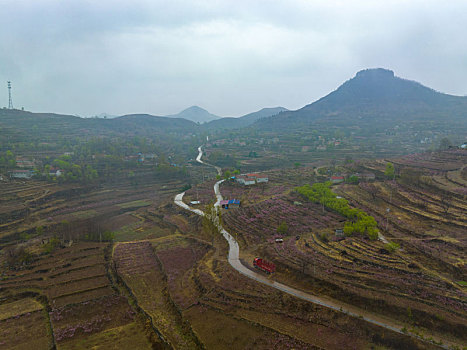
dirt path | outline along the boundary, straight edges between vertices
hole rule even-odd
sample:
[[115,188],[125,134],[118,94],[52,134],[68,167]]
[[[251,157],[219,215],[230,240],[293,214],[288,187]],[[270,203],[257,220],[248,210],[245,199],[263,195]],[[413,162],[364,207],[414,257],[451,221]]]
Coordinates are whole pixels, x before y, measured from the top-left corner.
[[[239,256],[240,252],[238,243],[231,234],[218,224],[218,228],[229,244],[229,249],[228,260],[231,266],[240,273],[251,279],[282,291],[286,293],[307,301],[341,312],[354,317],[362,319],[370,323],[398,333],[408,335],[423,341],[431,342],[407,331],[403,332],[402,330],[406,325],[380,315],[373,314],[359,308],[334,299],[311,294],[270,279],[259,273],[251,270],[241,263]],[[193,209],[183,202],[184,192],[177,195],[174,199],[175,204],[198,215],[204,216],[206,214],[198,209]],[[442,341],[441,348],[449,349],[453,346],[459,345],[437,335],[433,337],[435,341]],[[220,180],[214,184],[214,190],[217,200],[214,206],[218,207],[223,198],[220,192],[219,186],[224,180]],[[198,147],[199,154],[196,160],[201,163],[210,166],[214,166],[201,161],[202,153],[201,147]],[[219,174],[220,168],[216,167]]]

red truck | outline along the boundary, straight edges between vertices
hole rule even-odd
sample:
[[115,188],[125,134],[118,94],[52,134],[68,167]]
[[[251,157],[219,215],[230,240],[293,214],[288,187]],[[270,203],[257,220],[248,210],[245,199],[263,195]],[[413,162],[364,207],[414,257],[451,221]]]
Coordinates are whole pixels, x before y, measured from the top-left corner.
[[275,272],[276,266],[272,263],[262,259],[263,258],[255,258],[253,261],[253,266],[267,273],[268,274]]

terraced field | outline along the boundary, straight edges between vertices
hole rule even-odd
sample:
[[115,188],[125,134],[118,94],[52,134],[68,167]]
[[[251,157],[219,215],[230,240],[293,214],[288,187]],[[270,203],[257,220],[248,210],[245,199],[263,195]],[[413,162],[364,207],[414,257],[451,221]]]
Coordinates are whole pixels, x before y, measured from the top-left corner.
[[[365,186],[344,186],[339,189],[339,193],[352,200],[355,204],[363,207],[382,222],[387,235],[413,253],[418,254],[424,265],[434,269],[439,273],[448,274],[451,281],[464,281],[467,277],[465,254],[467,247],[467,198],[464,193],[467,183],[467,175],[465,171],[465,165],[467,161],[467,152],[451,151],[438,154],[427,154],[415,157],[411,163],[404,159],[399,160],[401,176],[396,182],[392,181],[379,182],[375,184],[377,191],[376,196],[369,195]],[[410,177],[404,175],[408,170],[417,172]],[[447,166],[441,161],[446,157]]]
[[[200,341],[207,349],[231,349],[233,343],[237,349],[278,349],[289,348],[302,349],[343,348],[349,340],[357,348],[369,348],[378,344],[396,348],[428,348],[415,341],[402,337],[398,339],[391,334],[383,335],[378,327],[369,327],[361,321],[299,300],[257,283],[233,271],[225,260],[226,249],[220,237],[215,239],[214,249],[207,250],[207,244],[193,237],[188,239],[182,236],[170,236],[151,241],[162,266],[163,271],[167,279],[169,296]],[[157,302],[161,299],[154,297]]]
[[[31,329],[37,329],[37,338],[27,337],[8,337],[4,338],[14,343],[17,348],[32,348],[33,344],[43,344],[37,348],[46,348],[54,344],[59,349],[81,348],[86,345],[99,346],[110,341],[116,346],[134,342],[144,348],[152,348],[146,336],[144,325],[136,316],[135,310],[130,306],[126,297],[120,296],[118,291],[114,289],[107,273],[105,254],[108,244],[82,242],[67,248],[57,250],[51,254],[39,258],[26,268],[19,270],[5,270],[0,285],[0,294],[3,300],[19,299],[15,302],[0,305],[0,313],[3,317],[4,330],[5,334],[14,334],[19,327],[25,327],[35,322]],[[116,328],[121,330],[114,335]],[[47,314],[43,309],[51,310]],[[25,325],[20,325],[18,319]],[[112,336],[111,340],[106,336]]]
[[4,280],[0,284],[1,287],[11,289],[19,288],[24,289],[36,289],[45,292],[52,307],[60,307],[75,302],[87,301],[96,297],[115,294],[110,286],[110,282],[106,274],[105,265],[104,250],[107,244],[85,243],[81,243],[77,246],[60,250],[29,265],[28,269],[20,271],[6,271]]
[[[47,349],[51,347],[53,343],[53,340],[50,334],[49,329],[48,317],[43,310],[31,311],[21,310],[17,309],[18,314],[10,317],[0,319],[0,349]],[[2,306],[8,307],[8,304],[3,304]]]
[[123,281],[137,300],[138,304],[150,317],[154,326],[161,333],[161,337],[171,346],[178,349],[194,349],[201,348],[199,341],[194,334],[189,326],[186,325],[181,315],[170,298],[167,292],[166,280],[161,268],[160,264],[149,241],[142,242],[126,243],[119,243],[114,249],[113,257],[116,270]]
[[[132,222],[130,217],[125,222],[123,214],[146,210],[151,206],[158,206],[166,199],[179,190],[182,185],[179,181],[161,183],[154,179],[150,179],[143,184],[139,185],[133,185],[123,181],[119,184],[88,185],[72,184],[63,185],[34,180],[22,181],[12,181],[2,184],[2,195],[0,199],[0,246],[11,244],[13,240],[21,241],[21,235],[35,235],[37,226],[43,226],[45,234],[63,234],[60,224],[66,222],[72,224],[66,229],[67,238],[77,240],[98,227],[103,230],[115,230]],[[119,217],[120,227],[115,227],[114,222],[108,219]]]
[[[104,348],[196,348],[231,349],[233,344],[239,349],[294,349],[348,348],[350,343],[357,349],[385,348],[400,349],[435,349],[436,345],[387,331],[345,314],[311,304],[255,282],[234,271],[226,261],[227,248],[224,240],[204,227],[200,217],[165,202],[181,184],[175,182],[165,187],[153,184],[136,188],[128,184],[119,188],[71,189],[55,185],[42,188],[33,182],[10,183],[7,197],[0,199],[0,215],[17,215],[2,223],[1,233],[6,247],[0,255],[1,272],[0,285],[0,349],[56,348],[61,349]],[[420,155],[414,158],[394,160],[397,172],[396,181],[382,180],[386,161],[366,162],[358,165],[377,174],[378,181],[371,184],[341,185],[332,189],[377,220],[379,231],[390,241],[399,243],[402,248],[392,251],[384,241],[373,241],[358,235],[341,239],[333,233],[348,219],[317,204],[308,202],[292,189],[297,186],[315,181],[319,174],[310,168],[268,171],[270,184],[246,187],[229,182],[222,183],[221,190],[225,197],[242,199],[242,207],[223,211],[222,218],[227,230],[239,239],[244,265],[250,265],[253,256],[261,256],[277,264],[274,279],[310,293],[339,300],[380,316],[399,320],[410,332],[428,338],[432,333],[459,344],[467,343],[466,242],[466,196],[464,190],[467,183],[466,159],[457,151],[441,155]],[[187,191],[185,201],[201,199],[201,207],[215,198],[210,181]],[[82,242],[83,233],[97,229],[115,231],[115,243]],[[8,264],[9,245],[15,242],[31,256],[22,264]],[[55,234],[62,242],[62,246],[45,255],[48,239]],[[44,225],[45,234],[37,234],[36,226]],[[414,164],[410,172],[404,171],[409,164]],[[286,229],[277,230],[285,222]]]
[[224,223],[230,232],[238,234],[242,239],[246,241],[248,246],[267,242],[272,243],[276,237],[284,236],[276,230],[282,222],[285,222],[288,228],[287,235],[295,236],[321,229],[328,228],[339,228],[343,226],[344,218],[336,214],[324,211],[322,207],[313,203],[303,203],[298,201],[303,201],[297,194],[293,193],[287,195],[280,195],[265,200],[253,205],[243,206],[239,208],[226,211],[223,216]]
[[[399,281],[396,275],[384,277],[401,293],[399,304],[405,299],[415,301],[421,309],[438,317],[444,313],[447,319],[454,319],[460,317],[457,321],[466,324],[467,298],[467,291],[463,282],[467,279],[465,252],[467,248],[467,198],[464,193],[467,183],[465,168],[467,160],[467,151],[453,150],[444,152],[420,154],[393,160],[400,175],[395,181],[377,181],[370,193],[366,184],[341,186],[336,190],[339,194],[375,217],[380,224],[380,228],[388,239],[400,244],[402,249],[396,254],[408,263],[409,268],[416,267],[419,273],[409,275]],[[374,162],[373,169],[383,171],[385,162]]]
[[402,167],[420,168],[424,171],[439,172],[446,172],[456,170],[465,165],[465,161],[466,157],[465,150],[459,149],[452,149],[454,150],[418,153],[417,153],[394,159],[392,159],[393,163]]
[[323,242],[313,234],[302,240],[288,239],[282,244],[266,248],[266,253],[287,267],[298,270],[314,279],[319,280],[318,284],[328,283],[337,287],[335,291],[329,290],[330,295],[335,297],[352,299],[352,294],[367,299],[369,306],[379,308],[381,312],[387,313],[386,308],[392,307],[397,308],[402,320],[406,320],[406,309],[410,308],[412,313],[421,312],[450,318],[460,325],[464,322],[466,313],[465,294],[439,278],[430,274],[407,256],[401,253],[384,254],[384,245],[380,242],[367,241],[356,237],[337,242]]
[[[430,168],[438,167],[435,174],[431,170],[419,176],[457,180],[449,184],[450,191],[433,188],[437,184],[432,180],[429,186],[413,186],[404,181],[409,177],[403,174],[397,182],[388,181],[357,185],[343,185],[334,189],[340,195],[349,200],[352,206],[359,208],[375,217],[378,223],[378,228],[389,240],[399,243],[403,249],[392,252],[383,241],[374,241],[358,236],[337,239],[334,234],[335,228],[342,228],[345,218],[316,204],[308,203],[284,185],[283,193],[274,194],[270,188],[262,189],[255,187],[246,188],[230,184],[222,185],[221,190],[229,195],[243,200],[240,208],[223,211],[223,221],[227,230],[238,237],[246,264],[255,256],[261,256],[275,262],[277,266],[276,278],[284,282],[315,293],[323,294],[402,321],[412,330],[425,334],[433,332],[459,339],[465,339],[467,319],[467,294],[463,283],[465,276],[466,202],[463,196],[455,191],[463,180],[463,164],[465,160],[456,153],[447,164],[448,171],[443,170],[442,162],[430,164]],[[365,163],[366,169],[380,174],[384,172],[385,162]],[[277,230],[281,221],[287,224],[287,232],[279,234]],[[277,237],[284,238],[284,243],[275,243]],[[369,192],[369,186],[377,187],[375,191]],[[448,197],[449,204],[442,203]],[[274,172],[270,172],[270,179],[274,176]],[[421,163],[416,171],[422,170]],[[449,261],[451,268],[444,264]]]

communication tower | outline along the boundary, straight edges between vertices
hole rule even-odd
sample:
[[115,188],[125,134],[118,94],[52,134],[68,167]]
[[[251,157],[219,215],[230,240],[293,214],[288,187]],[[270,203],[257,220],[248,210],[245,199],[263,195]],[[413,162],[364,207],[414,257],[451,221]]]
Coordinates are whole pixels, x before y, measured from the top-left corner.
[[9,81],[7,82],[9,97],[9,102],[8,109],[13,109],[13,106],[11,94],[11,82]]

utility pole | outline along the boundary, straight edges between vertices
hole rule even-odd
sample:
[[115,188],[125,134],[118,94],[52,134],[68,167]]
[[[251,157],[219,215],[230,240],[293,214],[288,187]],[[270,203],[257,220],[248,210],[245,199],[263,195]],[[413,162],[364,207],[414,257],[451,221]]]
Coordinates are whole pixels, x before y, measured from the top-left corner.
[[9,81],[7,82],[9,97],[9,102],[8,109],[13,109],[13,106],[11,94],[11,81]]
[[[390,196],[389,203],[393,204],[392,203],[392,197],[393,189],[391,185]],[[393,186],[395,183],[395,170],[394,168],[393,181]]]

